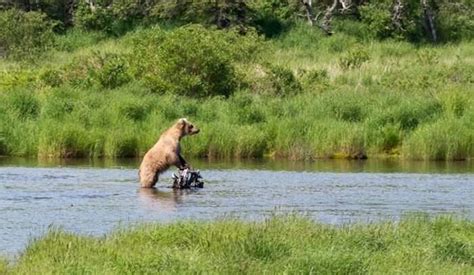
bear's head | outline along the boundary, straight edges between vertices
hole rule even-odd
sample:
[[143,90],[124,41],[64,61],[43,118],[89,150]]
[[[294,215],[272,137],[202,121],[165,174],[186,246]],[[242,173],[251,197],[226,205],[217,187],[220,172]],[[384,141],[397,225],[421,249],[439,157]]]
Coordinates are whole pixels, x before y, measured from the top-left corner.
[[199,133],[200,130],[196,127],[190,122],[185,118],[182,118],[178,120],[177,125],[181,132],[181,136],[192,135]]

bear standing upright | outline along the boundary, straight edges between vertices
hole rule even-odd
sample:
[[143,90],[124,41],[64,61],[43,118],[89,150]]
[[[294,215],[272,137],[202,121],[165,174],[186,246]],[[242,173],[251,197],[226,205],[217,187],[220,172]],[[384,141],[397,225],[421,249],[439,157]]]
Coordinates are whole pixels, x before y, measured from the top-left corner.
[[142,188],[152,188],[158,180],[159,174],[167,170],[172,165],[182,168],[188,167],[188,165],[180,153],[180,139],[187,135],[193,135],[199,133],[199,129],[197,128],[185,118],[181,118],[171,127],[162,134],[157,142],[145,155],[140,166],[139,173],[140,183]]

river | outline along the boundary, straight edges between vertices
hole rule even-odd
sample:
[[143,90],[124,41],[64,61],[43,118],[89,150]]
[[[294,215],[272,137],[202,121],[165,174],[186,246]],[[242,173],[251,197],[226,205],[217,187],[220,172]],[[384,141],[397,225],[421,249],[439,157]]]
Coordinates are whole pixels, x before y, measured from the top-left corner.
[[147,222],[167,222],[186,219],[200,219],[237,218],[249,220],[258,220],[274,214],[298,213],[328,224],[341,224],[359,222],[375,222],[381,220],[397,220],[404,215],[415,212],[422,212],[430,215],[451,214],[474,219],[474,162],[413,162],[369,160],[363,161],[329,160],[310,162],[272,161],[191,161],[194,167],[200,169],[205,182],[204,189],[192,190],[170,190],[172,169],[162,175],[157,189],[147,190],[138,188],[137,171],[139,160],[95,160],[43,161],[27,159],[0,158],[0,256],[14,255],[23,250],[30,240],[44,234],[51,226],[82,234],[101,236],[115,229],[133,224]]

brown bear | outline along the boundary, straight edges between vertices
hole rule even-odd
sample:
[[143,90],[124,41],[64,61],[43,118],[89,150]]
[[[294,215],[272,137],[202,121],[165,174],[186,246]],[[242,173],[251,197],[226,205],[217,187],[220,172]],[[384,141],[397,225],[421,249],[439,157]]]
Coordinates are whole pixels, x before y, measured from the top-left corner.
[[180,139],[187,135],[193,135],[199,133],[199,129],[197,128],[185,118],[181,118],[170,128],[163,133],[157,142],[145,155],[140,166],[139,172],[139,176],[141,187],[146,188],[152,188],[158,180],[159,174],[167,170],[172,165],[174,165],[181,169],[189,166],[180,153]]

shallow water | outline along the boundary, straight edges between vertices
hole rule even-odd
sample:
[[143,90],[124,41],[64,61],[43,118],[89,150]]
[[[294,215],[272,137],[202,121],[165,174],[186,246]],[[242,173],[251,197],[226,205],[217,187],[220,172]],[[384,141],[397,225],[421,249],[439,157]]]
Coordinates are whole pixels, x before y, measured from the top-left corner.
[[260,219],[274,213],[301,213],[324,223],[337,224],[353,222],[365,222],[398,218],[406,213],[422,211],[431,214],[451,213],[474,220],[474,166],[471,162],[441,163],[383,161],[322,161],[310,163],[284,162],[235,162],[217,163],[192,161],[194,166],[200,168],[205,181],[205,188],[195,191],[175,191],[166,187],[171,184],[171,170],[162,176],[157,190],[145,190],[137,188],[137,160],[105,161],[41,162],[23,159],[0,159],[0,255],[13,255],[24,249],[30,239],[41,235],[51,226],[60,227],[73,232],[100,236],[118,227],[139,222],[165,222],[181,219],[212,219],[231,216],[251,220]]

